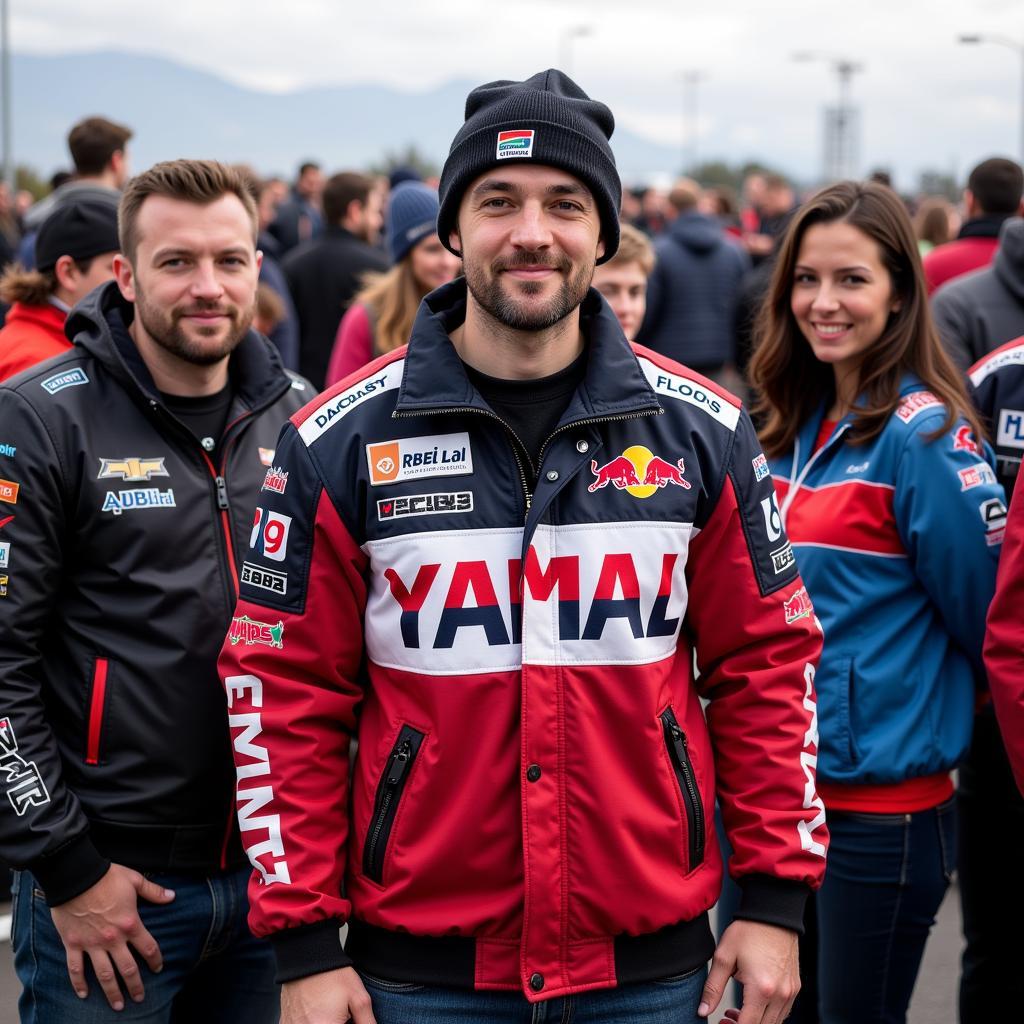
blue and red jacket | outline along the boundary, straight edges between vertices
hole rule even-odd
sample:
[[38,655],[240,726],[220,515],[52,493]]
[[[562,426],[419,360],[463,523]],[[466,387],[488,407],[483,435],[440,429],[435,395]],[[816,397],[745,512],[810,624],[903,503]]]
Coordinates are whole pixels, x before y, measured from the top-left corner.
[[[607,304],[592,290],[580,311],[588,348],[588,371],[544,449],[531,491],[528,454],[471,384],[448,334],[465,319],[466,283],[456,281],[423,301],[408,348],[382,357],[341,382],[293,418],[280,437],[242,567],[241,600],[221,660],[236,758],[241,830],[253,866],[251,926],[274,941],[282,981],[349,964],[391,980],[524,992],[532,1001],[661,977],[702,966],[715,947],[706,919],[721,890],[722,860],[711,824],[717,792],[734,854],[729,867],[744,891],[739,916],[799,929],[806,894],[822,880],[828,832],[815,786],[814,672],[821,639],[786,537],[771,521],[772,484],[749,418],[734,398],[674,363],[628,344]],[[344,952],[337,937],[344,921],[350,925]],[[360,741],[350,773],[349,742]]]
[[946,774],[965,753],[971,736],[976,679],[983,679],[982,642],[1006,517],[1004,490],[995,478],[991,447],[976,440],[963,420],[933,442],[927,439],[944,423],[945,408],[917,379],[905,378],[900,403],[881,433],[865,445],[848,443],[853,416],[843,417],[826,443],[814,451],[825,408],[803,424],[792,452],[771,461],[781,519],[796,552],[797,562],[824,630],[825,644],[817,680],[820,737],[819,786],[827,807],[908,812],[935,805],[952,791]]

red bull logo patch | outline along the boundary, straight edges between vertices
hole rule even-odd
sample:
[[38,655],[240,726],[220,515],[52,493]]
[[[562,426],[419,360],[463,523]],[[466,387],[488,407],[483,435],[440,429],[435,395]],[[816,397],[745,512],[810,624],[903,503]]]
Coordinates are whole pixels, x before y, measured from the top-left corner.
[[684,461],[681,457],[673,464],[657,456],[644,446],[636,445],[628,448],[619,456],[602,466],[592,461],[591,468],[596,480],[587,487],[590,494],[611,484],[618,490],[625,490],[634,497],[646,499],[670,484],[690,490],[692,484],[684,478]]
[[800,587],[792,597],[785,601],[784,605],[785,617],[788,625],[813,614],[813,606],[805,587]]
[[496,159],[501,160],[511,158],[531,158],[534,141],[534,130],[507,130],[498,132],[496,155]]

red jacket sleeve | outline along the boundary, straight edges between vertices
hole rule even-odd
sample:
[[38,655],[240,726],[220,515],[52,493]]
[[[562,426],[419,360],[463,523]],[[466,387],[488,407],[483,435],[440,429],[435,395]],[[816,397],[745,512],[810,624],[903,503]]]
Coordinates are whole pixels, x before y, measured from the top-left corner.
[[1024,794],[1024,495],[1024,486],[1018,483],[1011,502],[997,575],[996,591],[988,612],[984,657],[990,689],[1000,727],[1018,787]]
[[255,869],[250,886],[250,925],[254,934],[273,938],[281,981],[349,964],[337,935],[351,908],[342,894],[348,827],[349,746],[361,693],[362,623],[366,600],[365,557],[344,525],[294,427],[288,425],[281,434],[274,469],[284,474],[283,492],[263,488],[254,520],[250,549],[241,567],[241,597],[218,664],[226,692],[237,779],[237,806],[243,844]]
[[706,712],[715,758],[718,798],[733,853],[729,870],[744,889],[739,916],[797,928],[808,889],[819,887],[823,878],[828,837],[823,804],[815,788],[818,739],[814,677],[822,646],[820,627],[800,577],[777,510],[771,476],[765,475],[749,419],[743,414],[721,491],[707,522],[693,540],[688,563],[689,624],[695,643],[701,692],[709,701]]
[[330,360],[326,380],[326,388],[331,386],[368,363],[373,357],[373,336],[367,309],[362,303],[356,303],[348,309],[340,322]]

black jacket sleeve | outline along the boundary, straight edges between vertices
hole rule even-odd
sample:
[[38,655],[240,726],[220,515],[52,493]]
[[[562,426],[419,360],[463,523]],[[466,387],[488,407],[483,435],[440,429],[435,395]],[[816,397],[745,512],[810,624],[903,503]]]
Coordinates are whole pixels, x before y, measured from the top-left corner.
[[69,540],[66,528],[70,503],[65,482],[66,472],[48,429],[30,403],[15,391],[0,387],[0,436],[6,454],[0,455],[0,539],[5,567],[0,570],[0,788],[0,856],[15,866],[32,870],[53,906],[84,892],[105,873],[110,863],[99,855],[88,837],[88,823],[74,794],[64,784],[57,741],[46,711],[40,652],[56,639],[47,635],[47,622],[58,601]]

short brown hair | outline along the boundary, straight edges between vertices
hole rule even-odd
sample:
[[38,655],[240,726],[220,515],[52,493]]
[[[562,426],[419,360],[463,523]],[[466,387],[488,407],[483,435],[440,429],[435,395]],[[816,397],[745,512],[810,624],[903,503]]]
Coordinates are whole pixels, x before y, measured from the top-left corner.
[[251,222],[254,246],[258,231],[258,219],[256,205],[246,179],[237,169],[215,161],[179,159],[159,163],[129,181],[121,199],[118,212],[118,227],[121,250],[130,263],[134,263],[138,241],[136,223],[139,212],[145,200],[151,196],[161,196],[207,206],[226,195],[233,194],[240,200]]
[[700,200],[701,188],[697,182],[688,178],[680,178],[674,184],[668,195],[668,202],[678,214],[695,208]]
[[133,136],[133,130],[102,117],[89,117],[73,126],[68,136],[68,146],[77,174],[85,176],[94,176],[100,174],[109,163],[114,153],[124,150],[127,143]]
[[356,172],[347,171],[332,175],[325,184],[321,199],[325,223],[331,226],[337,226],[344,219],[350,202],[355,201],[365,204],[371,191],[375,186],[375,179],[368,175]]
[[620,239],[618,249],[613,258],[607,262],[607,266],[623,265],[634,262],[639,265],[645,277],[650,275],[654,267],[655,261],[655,253],[650,241],[644,233],[631,225],[623,223],[620,227]]

